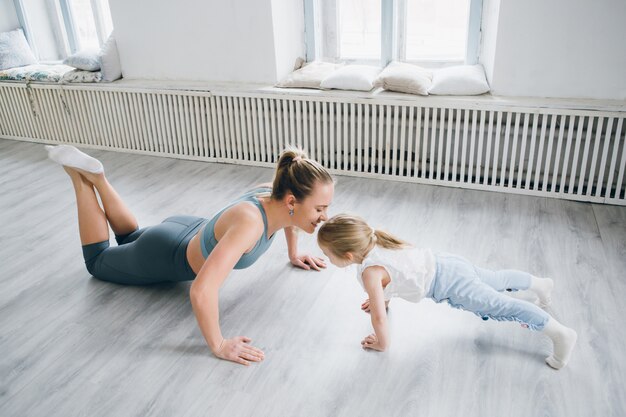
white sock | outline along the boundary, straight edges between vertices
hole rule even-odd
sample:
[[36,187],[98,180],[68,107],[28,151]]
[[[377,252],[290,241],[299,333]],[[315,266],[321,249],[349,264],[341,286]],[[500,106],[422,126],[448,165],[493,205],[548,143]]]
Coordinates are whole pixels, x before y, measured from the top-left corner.
[[98,174],[104,171],[102,163],[96,159],[82,152],[73,146],[68,145],[50,146],[48,145],[44,147],[48,150],[48,157],[52,160],[62,165],[83,170],[89,172]]
[[569,360],[577,339],[577,334],[574,330],[563,325],[553,318],[550,318],[542,331],[553,341],[553,354],[546,358],[545,360],[548,365],[555,369],[560,369],[567,364]]
[[531,281],[531,285],[529,290],[533,292],[537,295],[538,299],[538,306],[542,308],[548,307],[551,303],[551,296],[552,290],[554,286],[554,281],[549,278],[539,278],[532,275]]

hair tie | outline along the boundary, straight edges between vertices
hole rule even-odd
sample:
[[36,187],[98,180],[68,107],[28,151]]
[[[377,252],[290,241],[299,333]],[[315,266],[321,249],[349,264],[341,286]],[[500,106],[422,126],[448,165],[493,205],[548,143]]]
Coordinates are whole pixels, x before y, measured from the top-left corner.
[[302,156],[297,156],[293,158],[292,161],[292,162],[296,162],[303,159]]
[[371,228],[370,237],[370,239],[375,240],[377,239],[376,232],[377,231],[373,228]]

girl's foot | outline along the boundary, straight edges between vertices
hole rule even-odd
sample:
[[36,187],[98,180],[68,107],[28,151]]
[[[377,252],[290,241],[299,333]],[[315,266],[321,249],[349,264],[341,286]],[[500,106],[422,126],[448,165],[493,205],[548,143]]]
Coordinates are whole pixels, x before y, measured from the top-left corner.
[[531,285],[529,289],[534,293],[535,293],[538,299],[537,305],[541,308],[545,308],[551,305],[551,295],[554,285],[554,281],[550,278],[539,278],[533,276],[531,280]]
[[93,174],[102,174],[104,171],[102,163],[98,160],[82,152],[75,147],[69,145],[49,146],[44,147],[48,150],[48,157],[52,160],[62,165],[76,169],[82,172]]
[[571,356],[571,353],[577,341],[577,333],[572,329],[561,324],[553,318],[550,318],[544,329],[544,333],[550,337],[553,343],[553,354],[546,358],[545,361],[549,366],[557,370],[563,368],[568,362]]

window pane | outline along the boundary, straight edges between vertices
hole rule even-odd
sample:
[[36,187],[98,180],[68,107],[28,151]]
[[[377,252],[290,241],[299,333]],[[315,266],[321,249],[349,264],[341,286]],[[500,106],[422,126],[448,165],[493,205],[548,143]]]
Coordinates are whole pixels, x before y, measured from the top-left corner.
[[381,4],[380,0],[338,0],[339,52],[339,57],[345,59],[379,59],[381,51]]
[[71,11],[79,45],[77,45],[78,49],[91,48],[99,48],[99,43],[90,0],[70,0]]
[[99,16],[101,20],[103,28],[102,27],[103,33],[103,43],[104,43],[113,30],[113,26],[112,21],[108,0],[98,0],[99,10]]
[[407,0],[406,33],[406,60],[436,60],[465,59],[469,14],[470,0]]

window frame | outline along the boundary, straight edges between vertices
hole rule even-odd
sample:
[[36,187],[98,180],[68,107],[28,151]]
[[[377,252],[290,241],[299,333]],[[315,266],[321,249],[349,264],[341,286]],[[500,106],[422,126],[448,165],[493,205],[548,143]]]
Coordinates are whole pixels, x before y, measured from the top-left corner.
[[[62,58],[77,52],[81,49],[79,38],[76,31],[76,27],[72,13],[70,0],[54,0],[48,10],[50,23],[55,35],[58,51]],[[39,59],[40,55],[29,23],[28,13],[23,3],[23,0],[13,0],[14,5],[18,19],[29,45],[35,56]],[[98,38],[98,42],[100,47],[106,42],[107,37],[105,20],[103,16],[103,5],[101,0],[90,0],[95,27]],[[46,61],[43,63],[57,63],[62,61],[62,59],[57,61]]]
[[407,60],[405,37],[407,0],[381,0],[381,55],[379,59],[343,59],[338,56],[337,0],[304,0],[305,43],[306,61],[327,60],[338,62],[386,66],[391,60],[396,60],[434,67],[441,67],[452,64],[474,64],[478,63],[481,32],[482,0],[470,0],[468,29],[465,56],[463,60]]
[[[77,53],[82,47],[80,44],[80,39],[77,33],[75,21],[72,10],[71,0],[57,0],[60,6],[64,25],[66,38],[69,45],[70,53]],[[106,40],[104,19],[102,15],[101,4],[100,0],[90,0],[92,15],[93,13],[94,23],[99,45],[102,46]]]
[[32,37],[32,32],[29,25],[22,0],[13,0],[14,5],[19,23],[24,33],[26,39],[34,55],[39,59],[39,53],[35,43]]

